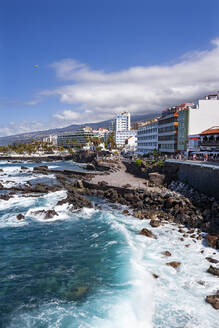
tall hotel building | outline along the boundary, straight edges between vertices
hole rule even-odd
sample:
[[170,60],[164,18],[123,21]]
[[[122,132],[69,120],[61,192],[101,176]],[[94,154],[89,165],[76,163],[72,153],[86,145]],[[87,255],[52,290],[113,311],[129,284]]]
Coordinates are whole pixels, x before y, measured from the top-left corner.
[[130,115],[130,113],[126,112],[124,112],[116,116],[115,121],[115,140],[117,147],[122,147],[125,145],[125,141],[132,136],[136,138],[137,136],[137,131],[133,130],[131,130]]
[[151,152],[158,149],[158,118],[154,118],[144,123],[144,125],[139,128],[137,132],[137,138],[138,146],[137,151],[139,155],[143,155]]
[[129,131],[131,127],[130,124],[130,113],[126,112],[124,112],[116,116],[115,123],[115,130],[118,131]]

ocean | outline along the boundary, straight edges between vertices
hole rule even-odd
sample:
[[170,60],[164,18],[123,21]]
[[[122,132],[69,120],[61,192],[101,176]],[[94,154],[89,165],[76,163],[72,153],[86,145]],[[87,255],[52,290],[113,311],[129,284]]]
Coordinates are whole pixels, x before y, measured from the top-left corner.
[[[159,328],[218,328],[219,317],[218,312],[205,302],[205,297],[219,289],[219,279],[206,272],[210,264],[204,257],[211,256],[219,260],[219,254],[214,249],[207,247],[203,241],[193,239],[189,237],[182,241],[177,225],[170,224],[153,229],[149,225],[148,220],[139,220],[131,216],[122,215],[123,206],[109,203],[103,200],[91,198],[95,208],[70,211],[67,204],[57,206],[57,201],[65,197],[67,193],[63,190],[38,196],[17,194],[7,201],[0,200],[0,328]],[[32,170],[36,163],[11,163],[0,161],[0,181],[6,188],[28,182],[35,183],[41,182],[52,183],[56,180],[53,174],[47,176],[35,174]],[[54,209],[59,215],[46,220],[38,213],[33,212],[42,209]],[[138,235],[141,228],[150,228],[157,235],[157,240]],[[48,163],[49,168],[77,168],[75,163]],[[165,264],[171,261],[181,261],[179,271]],[[20,213],[24,214],[26,219],[18,221],[15,217]],[[167,250],[173,254],[168,258],[161,253]],[[30,168],[24,172],[19,169],[22,165]],[[159,276],[156,280],[152,274]]]

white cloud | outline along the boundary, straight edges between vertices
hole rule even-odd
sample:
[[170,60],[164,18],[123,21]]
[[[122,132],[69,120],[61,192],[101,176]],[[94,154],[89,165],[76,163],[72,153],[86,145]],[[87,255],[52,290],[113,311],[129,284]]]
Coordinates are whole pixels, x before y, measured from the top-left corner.
[[65,121],[65,120],[69,121],[70,120],[77,120],[80,116],[80,114],[76,112],[74,112],[70,110],[65,110],[60,114],[55,114],[53,115],[56,119]]
[[[200,51],[194,51],[183,55],[177,59],[174,64],[151,66],[136,66],[122,71],[106,73],[102,70],[93,70],[86,64],[78,62],[73,59],[67,59],[51,64],[51,66],[55,71],[58,79],[65,84],[55,89],[44,90],[33,99],[25,104],[33,105],[41,101],[45,96],[58,97],[61,103],[65,104],[66,108],[59,112],[53,114],[53,119],[48,122],[33,121],[29,122],[26,121],[6,126],[0,126],[0,135],[6,135],[46,129],[63,126],[74,123],[87,123],[110,119],[117,113],[124,111],[128,111],[133,114],[140,114],[152,112],[158,112],[169,106],[197,99],[209,93],[219,90],[219,39],[212,40],[212,46],[210,50]],[[3,100],[4,106],[7,101]]]
[[44,95],[59,96],[60,102],[75,106],[73,110],[69,109],[54,115],[55,118],[61,121],[78,122],[82,123],[106,119],[124,110],[139,114],[161,110],[168,106],[196,99],[210,92],[219,90],[219,39],[212,41],[213,49],[200,52],[195,51],[185,55],[180,58],[177,63],[170,65],[166,65],[142,67],[133,67],[123,71],[107,73],[100,71],[93,70],[86,64],[80,63],[72,59],[65,59],[59,62],[56,62],[51,65],[56,71],[57,77],[62,80],[72,80],[72,83],[60,87],[54,90],[48,90],[41,93]]
[[[0,125],[0,137],[13,135],[16,134],[30,133],[31,132],[45,130],[52,128],[57,128],[57,121],[44,122],[36,120],[30,121],[22,120],[24,121],[16,122],[11,122],[6,125]],[[60,125],[59,123],[59,127],[61,127]]]

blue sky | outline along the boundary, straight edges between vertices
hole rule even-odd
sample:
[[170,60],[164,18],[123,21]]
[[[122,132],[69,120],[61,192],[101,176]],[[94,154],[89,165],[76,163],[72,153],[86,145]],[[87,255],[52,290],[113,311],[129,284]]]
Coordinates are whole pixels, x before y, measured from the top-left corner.
[[[212,91],[219,90],[219,0],[191,0],[79,0],[1,0],[0,24],[0,136],[68,125],[74,123],[94,122],[110,118],[115,114],[123,110],[141,114],[153,111],[161,110],[167,106],[194,99]],[[33,65],[40,65],[36,69]]]

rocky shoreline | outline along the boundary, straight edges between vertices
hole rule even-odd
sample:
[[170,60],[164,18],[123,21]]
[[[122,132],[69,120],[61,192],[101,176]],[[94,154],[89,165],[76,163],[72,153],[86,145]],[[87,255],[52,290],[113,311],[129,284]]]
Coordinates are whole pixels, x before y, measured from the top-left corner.
[[[149,238],[157,239],[156,232],[157,227],[170,223],[174,223],[178,224],[178,231],[182,234],[181,241],[191,237],[194,243],[198,240],[203,240],[203,243],[215,249],[219,249],[219,204],[213,197],[211,198],[197,192],[177,181],[172,181],[168,188],[159,183],[156,185],[157,180],[153,178],[145,188],[133,188],[127,184],[120,187],[110,185],[104,180],[104,173],[102,176],[102,180],[96,184],[91,181],[93,174],[85,172],[70,172],[66,170],[49,170],[47,166],[38,166],[33,169],[34,174],[48,174],[53,173],[56,177],[56,183],[51,186],[46,184],[40,183],[33,185],[30,182],[25,185],[17,187],[5,188],[0,182],[0,188],[8,193],[0,195],[0,199],[6,201],[13,197],[15,193],[21,193],[25,195],[36,193],[41,194],[58,191],[64,189],[68,192],[66,198],[58,201],[57,206],[68,202],[70,210],[77,210],[86,207],[94,207],[88,196],[98,197],[106,200],[112,203],[116,203],[127,206],[127,209],[123,211],[123,215],[131,215],[141,220],[148,220],[152,230],[144,228],[138,233]],[[210,257],[206,260],[211,263],[207,272],[219,279],[219,270],[216,259]],[[210,295],[206,297],[206,302],[212,305],[215,309],[219,309],[219,295],[218,292],[214,295]],[[57,215],[54,209],[40,213],[47,219]],[[105,174],[109,174],[112,171],[119,170],[121,163],[117,163],[112,166],[108,166],[108,170]],[[166,263],[176,269],[180,266],[180,262],[173,263],[174,261]],[[18,220],[26,219],[21,212],[17,217]],[[27,170],[27,167],[21,167],[21,170]],[[189,247],[188,243],[185,247]]]

